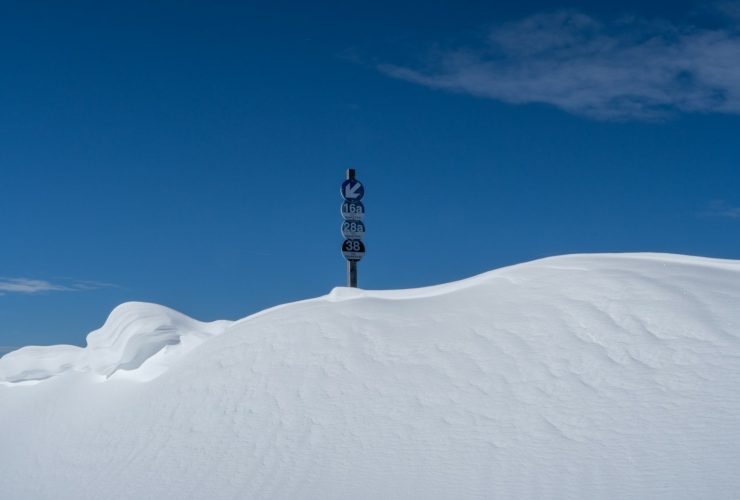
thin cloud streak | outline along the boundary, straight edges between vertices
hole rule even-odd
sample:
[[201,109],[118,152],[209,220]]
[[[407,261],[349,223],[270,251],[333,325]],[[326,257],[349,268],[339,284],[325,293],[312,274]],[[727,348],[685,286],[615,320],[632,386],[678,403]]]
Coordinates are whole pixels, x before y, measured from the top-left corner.
[[390,76],[438,89],[465,93],[513,104],[546,103],[577,115],[606,120],[649,120],[662,119],[678,112],[721,113],[740,114],[740,17],[731,16],[728,10],[737,3],[726,3],[724,9],[725,27],[712,29],[678,26],[665,21],[650,21],[632,17],[606,23],[576,11],[562,11],[535,15],[520,21],[493,28],[477,48],[465,47],[438,50],[429,64],[422,68],[382,64],[378,69]]
[[740,207],[733,206],[722,200],[718,200],[711,202],[708,209],[701,214],[712,217],[719,217],[735,219],[740,219]]
[[32,294],[47,292],[64,292],[93,290],[103,288],[113,287],[113,285],[102,283],[86,281],[73,283],[68,285],[54,283],[44,280],[21,278],[12,278],[0,277],[0,296],[9,293]]
[[50,291],[69,291],[70,289],[66,286],[54,284],[47,281],[22,278],[0,278],[0,292],[13,293],[34,293]]

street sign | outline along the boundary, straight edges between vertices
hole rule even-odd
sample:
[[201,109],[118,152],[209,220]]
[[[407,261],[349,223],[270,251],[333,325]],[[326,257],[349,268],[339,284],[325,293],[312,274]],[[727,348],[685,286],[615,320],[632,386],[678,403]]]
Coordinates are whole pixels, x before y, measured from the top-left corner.
[[363,198],[364,194],[364,187],[361,182],[353,178],[351,178],[344,181],[341,186],[341,194],[344,199],[348,201],[354,201],[359,202]]
[[342,218],[347,221],[362,221],[364,218],[365,209],[363,204],[359,201],[355,202],[346,201],[341,205],[341,210]]
[[361,240],[353,239],[345,239],[342,245],[342,253],[345,259],[351,262],[355,262],[361,260],[365,253],[365,248],[364,244]]
[[345,239],[363,239],[365,232],[365,227],[363,221],[349,221],[347,220],[342,223],[341,227],[341,231],[342,235]]
[[365,227],[363,221],[365,210],[361,200],[364,196],[364,186],[355,178],[356,170],[351,168],[346,170],[346,179],[340,187],[340,193],[344,200],[340,210],[344,221],[341,227],[342,234],[345,239],[342,245],[342,253],[347,262],[347,279],[348,287],[357,288],[357,264],[363,257],[365,253],[365,247],[362,239],[365,233]]

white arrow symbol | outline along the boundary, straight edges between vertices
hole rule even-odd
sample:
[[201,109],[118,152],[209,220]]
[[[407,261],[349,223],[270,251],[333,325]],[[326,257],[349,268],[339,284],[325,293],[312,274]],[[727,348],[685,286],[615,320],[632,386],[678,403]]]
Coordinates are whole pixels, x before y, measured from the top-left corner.
[[348,183],[345,187],[345,198],[350,199],[356,198],[360,196],[359,195],[358,191],[362,185],[358,182],[353,185],[349,184]]

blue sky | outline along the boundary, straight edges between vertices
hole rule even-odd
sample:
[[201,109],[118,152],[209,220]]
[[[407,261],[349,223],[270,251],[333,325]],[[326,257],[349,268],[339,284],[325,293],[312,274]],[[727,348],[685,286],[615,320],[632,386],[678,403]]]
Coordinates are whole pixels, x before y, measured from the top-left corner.
[[16,2],[0,4],[0,220],[4,232],[0,255],[0,346],[83,342],[87,332],[99,326],[114,306],[129,299],[158,302],[204,320],[241,317],[279,303],[320,295],[345,282],[345,265],[340,253],[339,185],[350,166],[366,186],[367,255],[358,268],[361,288],[416,287],[463,278],[508,264],[565,253],[647,251],[738,258],[740,219],[740,4],[731,2],[517,2],[515,6],[476,2],[338,2],[314,5],[304,2]]

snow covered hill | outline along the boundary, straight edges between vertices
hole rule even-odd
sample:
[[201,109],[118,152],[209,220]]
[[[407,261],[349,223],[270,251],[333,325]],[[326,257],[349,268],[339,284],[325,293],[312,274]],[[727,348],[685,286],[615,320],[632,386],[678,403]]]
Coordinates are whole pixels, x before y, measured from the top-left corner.
[[103,327],[89,335],[86,349],[69,346],[23,348],[0,358],[0,496],[4,499],[335,499],[598,498],[735,499],[740,491],[740,274],[740,262],[659,254],[568,255],[509,267],[455,283],[414,290],[368,291],[338,288],[326,296],[270,309],[236,322],[200,323],[167,308],[132,302],[115,309]]

